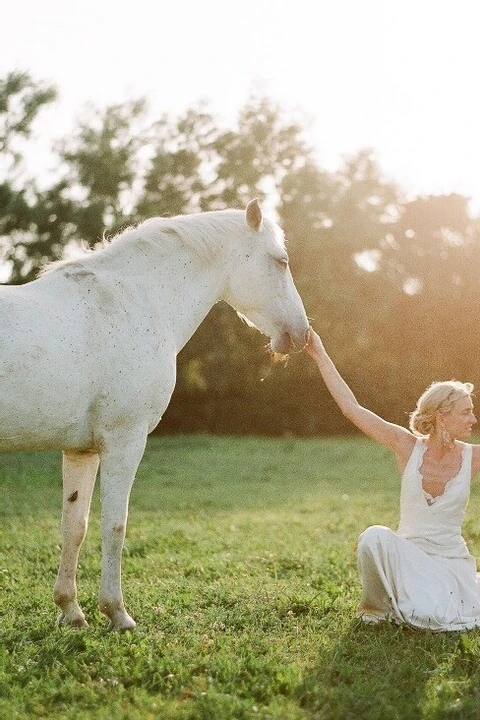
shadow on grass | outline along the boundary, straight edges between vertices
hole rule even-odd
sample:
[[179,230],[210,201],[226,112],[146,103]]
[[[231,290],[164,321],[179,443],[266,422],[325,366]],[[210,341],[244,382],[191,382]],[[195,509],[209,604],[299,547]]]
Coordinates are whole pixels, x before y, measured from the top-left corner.
[[439,634],[418,632],[390,624],[374,627],[355,620],[337,640],[329,652],[319,657],[318,664],[306,679],[301,688],[299,700],[302,707],[316,719],[343,720],[350,718],[358,720],[413,720],[443,720],[458,718],[465,720],[478,720],[480,701],[480,632]]

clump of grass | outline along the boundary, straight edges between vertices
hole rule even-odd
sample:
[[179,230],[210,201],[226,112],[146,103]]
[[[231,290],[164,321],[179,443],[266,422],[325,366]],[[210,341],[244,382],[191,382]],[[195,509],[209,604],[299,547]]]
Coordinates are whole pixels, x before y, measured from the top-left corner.
[[[60,468],[57,454],[3,455],[1,467],[2,504],[1,561],[0,716],[11,718],[88,719],[236,720],[258,718],[268,720],[421,718],[425,720],[478,718],[480,679],[480,633],[444,635],[411,632],[389,624],[376,628],[366,627],[354,618],[359,591],[355,560],[355,541],[364,527],[377,521],[396,526],[399,484],[395,465],[388,453],[362,438],[337,439],[165,438],[151,438],[134,487],[124,559],[124,591],[129,608],[139,624],[135,634],[111,635],[96,607],[100,563],[98,495],[94,500],[90,530],[82,552],[78,579],[80,599],[91,626],[79,632],[57,627],[51,595],[59,558]],[[472,553],[480,552],[479,496],[474,487],[465,529]]]

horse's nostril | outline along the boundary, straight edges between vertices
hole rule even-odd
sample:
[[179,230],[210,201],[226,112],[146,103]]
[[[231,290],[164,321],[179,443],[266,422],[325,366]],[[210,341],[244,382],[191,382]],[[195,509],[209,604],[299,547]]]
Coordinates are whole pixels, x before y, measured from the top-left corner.
[[292,339],[290,334],[288,332],[284,332],[282,335],[283,344],[285,349],[286,354],[287,353],[292,349],[293,345]]
[[288,346],[290,351],[294,351],[296,348],[295,340],[294,339],[290,334],[291,333],[286,333],[287,343],[288,341]]

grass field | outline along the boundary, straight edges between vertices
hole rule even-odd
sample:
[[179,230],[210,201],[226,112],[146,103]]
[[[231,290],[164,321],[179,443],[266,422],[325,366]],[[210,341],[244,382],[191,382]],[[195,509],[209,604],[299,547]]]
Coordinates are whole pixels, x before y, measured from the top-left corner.
[[[354,618],[359,591],[355,560],[356,536],[372,522],[396,526],[399,488],[395,464],[388,452],[365,439],[240,439],[194,436],[151,438],[132,493],[123,568],[125,601],[138,626],[135,633],[120,635],[107,632],[107,623],[96,609],[100,562],[98,491],[94,500],[89,532],[82,554],[78,578],[80,600],[91,626],[81,631],[56,626],[57,609],[50,598],[58,564],[61,485],[59,455],[50,453],[0,455],[1,569],[0,717],[12,720],[22,718],[127,720],[239,720],[255,718],[282,720],[417,720],[478,719],[480,715],[480,632],[438,635],[414,632],[389,625],[372,629]],[[471,552],[480,558],[480,491],[474,486],[464,529]]]

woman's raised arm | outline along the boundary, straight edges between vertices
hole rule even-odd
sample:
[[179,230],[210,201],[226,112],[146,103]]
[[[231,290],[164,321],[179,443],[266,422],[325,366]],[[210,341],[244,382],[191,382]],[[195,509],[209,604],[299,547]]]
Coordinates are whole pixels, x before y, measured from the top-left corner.
[[398,455],[403,455],[411,452],[412,446],[415,440],[414,436],[407,430],[398,425],[386,421],[371,411],[359,404],[355,396],[341,376],[326,351],[320,338],[316,332],[310,329],[307,350],[316,363],[330,393],[344,415],[363,432],[372,439],[392,449]]

